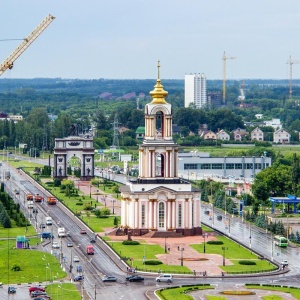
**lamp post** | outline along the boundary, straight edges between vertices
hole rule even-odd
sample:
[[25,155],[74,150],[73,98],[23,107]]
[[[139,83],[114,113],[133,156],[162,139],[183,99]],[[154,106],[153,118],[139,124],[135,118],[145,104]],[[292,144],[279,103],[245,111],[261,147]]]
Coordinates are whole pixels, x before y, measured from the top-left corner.
[[225,251],[229,249],[226,247],[222,247],[223,253],[223,266],[225,266]]
[[209,234],[205,233],[202,235],[204,239],[204,249],[203,253],[206,253],[206,244],[205,237],[206,239],[208,235]]
[[181,266],[183,266],[183,254],[184,248],[179,246],[178,246],[178,250],[181,251]]
[[90,197],[91,199],[91,191],[92,185],[90,185],[90,195],[89,193]]
[[114,215],[115,214],[114,207],[115,200],[113,199],[111,200],[113,205],[113,210],[112,214]]
[[167,237],[165,235],[165,239],[164,250],[166,254],[167,252],[167,246],[166,241]]
[[105,195],[104,200],[105,208],[106,206],[106,199],[107,195]]

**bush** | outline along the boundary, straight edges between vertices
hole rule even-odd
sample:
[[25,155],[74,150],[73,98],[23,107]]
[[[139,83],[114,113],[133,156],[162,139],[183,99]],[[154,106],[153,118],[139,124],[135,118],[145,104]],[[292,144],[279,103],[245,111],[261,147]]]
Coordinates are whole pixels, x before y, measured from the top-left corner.
[[123,241],[122,244],[125,245],[139,245],[141,244],[137,241],[133,241],[125,240],[127,241]]
[[211,241],[207,241],[207,244],[216,245],[220,245],[224,244],[223,241],[221,241],[215,240],[217,241],[213,240]]
[[238,264],[243,265],[256,265],[256,262],[255,261],[243,260],[238,262],[240,263]]
[[21,271],[21,267],[18,265],[14,264],[11,269],[13,271]]
[[145,265],[158,265],[162,264],[162,262],[158,260],[147,260],[143,263],[145,263]]
[[77,202],[76,205],[81,206],[83,205],[83,202]]

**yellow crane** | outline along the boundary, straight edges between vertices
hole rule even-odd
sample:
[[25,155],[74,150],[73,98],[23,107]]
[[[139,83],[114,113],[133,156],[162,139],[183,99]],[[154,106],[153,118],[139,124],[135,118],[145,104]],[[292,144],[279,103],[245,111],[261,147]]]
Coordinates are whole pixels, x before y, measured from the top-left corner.
[[237,57],[226,56],[225,50],[222,57],[223,63],[223,104],[225,104],[226,98],[226,61],[229,59],[234,59]]
[[292,99],[292,68],[293,64],[297,64],[300,63],[300,61],[298,60],[292,60],[291,55],[290,55],[288,60],[287,63],[288,64],[290,65],[290,76],[289,91],[289,98]]
[[45,17],[41,23],[23,40],[20,44],[0,65],[0,76],[8,69],[12,69],[15,61],[34,41],[50,24],[55,18],[55,17],[49,14],[49,15]]

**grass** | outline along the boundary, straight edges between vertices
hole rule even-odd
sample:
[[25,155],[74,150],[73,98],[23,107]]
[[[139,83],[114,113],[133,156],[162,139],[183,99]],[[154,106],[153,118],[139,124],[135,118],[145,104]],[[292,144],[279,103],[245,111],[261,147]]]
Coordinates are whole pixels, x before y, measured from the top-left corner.
[[[132,246],[127,245],[123,245],[122,242],[112,242],[108,241],[108,243],[115,251],[120,256],[129,258],[133,258],[133,261],[127,261],[133,267],[140,270],[158,272],[159,269],[163,272],[182,273],[192,273],[190,269],[184,266],[176,265],[170,265],[162,264],[153,266],[149,265],[143,265],[143,256],[145,256],[147,260],[159,260],[156,255],[164,253],[164,249],[159,245],[155,244],[143,244]],[[180,264],[180,261],[177,262]]]
[[59,284],[51,284],[46,287],[46,291],[49,296],[53,299],[76,300],[78,300],[82,299],[80,294],[76,288],[77,287],[73,284],[69,283],[61,283]]
[[266,296],[262,296],[262,299],[267,300],[283,300],[285,299],[280,296],[276,295],[268,295]]
[[[276,286],[265,286],[251,285],[247,285],[246,288],[251,289],[267,290],[284,292],[286,293],[290,293],[294,298],[299,299],[300,299],[300,289],[298,288],[289,287],[281,286],[280,287]],[[271,298],[265,298],[268,299],[268,300],[273,298]],[[275,299],[282,299],[280,298],[274,298]]]
[[[216,236],[217,239],[223,241],[223,245],[214,245],[206,243],[206,254],[217,254],[223,256],[225,253],[225,258],[230,260],[233,265],[221,266],[222,270],[229,273],[236,272],[246,272],[246,273],[263,271],[268,271],[276,269],[274,265],[265,260],[258,259],[257,255],[242,246],[231,240],[223,236]],[[189,245],[200,253],[203,253],[204,242],[203,244],[195,244]],[[241,260],[254,260],[256,263],[256,265],[240,265],[238,262]],[[224,252],[223,248],[227,249]]]
[[222,296],[209,295],[205,295],[206,299],[209,300],[225,300],[228,299]]
[[169,288],[163,289],[156,292],[157,296],[161,299],[168,300],[190,300],[195,299],[191,296],[187,294],[192,291],[193,291],[209,289],[213,289],[214,288],[209,285],[197,285],[193,286],[185,286],[181,287]]

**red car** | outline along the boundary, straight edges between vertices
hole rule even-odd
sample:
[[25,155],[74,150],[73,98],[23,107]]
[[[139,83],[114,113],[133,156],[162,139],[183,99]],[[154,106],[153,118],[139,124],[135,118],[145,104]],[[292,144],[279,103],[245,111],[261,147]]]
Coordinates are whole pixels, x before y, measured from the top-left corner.
[[86,230],[85,229],[81,229],[81,234],[87,234]]
[[33,286],[29,288],[29,293],[33,292],[34,291],[40,291],[45,292],[45,288],[38,286]]

